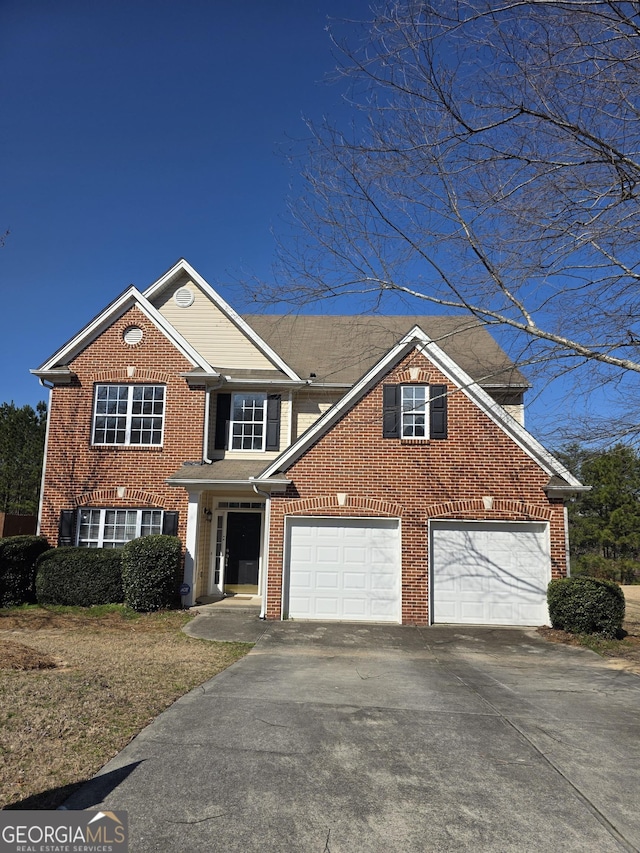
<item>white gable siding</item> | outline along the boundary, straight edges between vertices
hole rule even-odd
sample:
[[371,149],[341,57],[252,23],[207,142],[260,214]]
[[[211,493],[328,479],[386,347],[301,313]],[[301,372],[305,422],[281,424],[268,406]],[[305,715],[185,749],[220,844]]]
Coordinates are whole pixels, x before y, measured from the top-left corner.
[[[236,326],[230,321],[198,286],[185,274],[174,280],[151,300],[153,305],[192,346],[214,367],[242,369],[273,370],[274,366]],[[180,287],[189,287],[195,295],[194,303],[188,308],[180,308],[174,300],[174,294]]]

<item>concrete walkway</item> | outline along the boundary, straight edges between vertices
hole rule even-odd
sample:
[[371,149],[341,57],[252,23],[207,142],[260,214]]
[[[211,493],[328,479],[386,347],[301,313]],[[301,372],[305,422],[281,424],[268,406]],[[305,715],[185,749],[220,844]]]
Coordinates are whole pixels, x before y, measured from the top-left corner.
[[229,638],[261,634],[252,653],[170,707],[68,802],[70,808],[128,809],[132,853],[212,851],[298,851],[302,853],[423,853],[427,851],[593,851],[597,853],[640,849],[640,678],[609,667],[589,651],[545,643],[532,630],[438,627],[421,629],[398,626],[316,623],[262,623],[252,614],[205,616],[228,624],[206,622],[206,630]]

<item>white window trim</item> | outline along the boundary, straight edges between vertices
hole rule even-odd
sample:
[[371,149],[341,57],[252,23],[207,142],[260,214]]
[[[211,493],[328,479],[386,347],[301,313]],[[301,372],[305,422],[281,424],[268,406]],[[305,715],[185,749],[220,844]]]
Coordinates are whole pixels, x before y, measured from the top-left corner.
[[[97,383],[94,389],[94,398],[92,428],[91,437],[93,446],[132,447],[162,447],[164,440],[164,432],[166,405],[166,386],[161,383]],[[163,406],[161,415],[152,415],[147,417],[161,418],[160,441],[148,443],[131,443],[131,426],[133,417],[146,417],[143,415],[133,415],[133,394],[135,388],[163,388]],[[96,421],[98,417],[109,417],[97,412],[98,404],[98,390],[104,387],[127,388],[127,413],[118,417],[125,417],[125,442],[110,442],[96,441]]]
[[[400,439],[410,441],[424,441],[430,439],[430,413],[429,409],[430,403],[430,386],[427,384],[407,384],[401,386],[400,421]],[[405,415],[412,415],[415,414],[420,414],[424,415],[424,435],[420,436],[414,435],[405,435]],[[423,406],[416,408],[405,408],[405,390],[411,389],[420,388],[425,389],[425,398]]]
[[[134,508],[112,507],[99,508],[97,507],[83,507],[78,510],[76,525],[76,545],[82,547],[93,547],[85,543],[96,543],[95,548],[103,548],[105,539],[105,518],[107,512],[136,512],[136,535],[132,538],[136,539],[141,537],[142,517],[144,512],[153,512],[160,513],[159,526],[159,533],[162,532],[164,517],[164,511],[157,508]],[[99,531],[97,539],[89,539],[81,540],[80,536],[81,530],[81,516],[83,512],[95,512],[100,513],[99,520]],[[121,542],[123,547],[130,539],[123,540],[107,540],[110,542]]]
[[[241,391],[232,393],[229,425],[228,448],[229,452],[265,452],[266,448],[267,432],[267,414],[268,404],[266,392]],[[260,447],[244,448],[233,448],[234,430],[234,424],[257,424],[261,422],[257,421],[235,421],[233,417],[234,413],[236,398],[245,399],[247,396],[258,397],[262,398],[263,411],[262,424],[262,439]]]

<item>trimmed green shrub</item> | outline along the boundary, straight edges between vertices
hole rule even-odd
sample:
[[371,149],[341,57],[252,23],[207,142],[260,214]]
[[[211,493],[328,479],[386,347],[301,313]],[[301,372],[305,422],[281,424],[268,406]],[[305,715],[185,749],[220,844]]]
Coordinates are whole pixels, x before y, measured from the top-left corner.
[[122,553],[120,549],[95,549],[79,547],[60,547],[44,553],[38,560],[36,582],[37,603],[88,607],[101,604],[122,603],[124,599],[122,581]]
[[125,603],[136,611],[146,612],[177,606],[182,552],[180,540],[175,536],[159,535],[145,536],[128,542],[122,550],[122,572]]
[[39,556],[50,548],[46,538],[38,536],[17,536],[0,539],[0,607],[10,607],[35,602],[35,588],[36,562]]
[[553,627],[577,634],[599,634],[609,637],[615,637],[621,634],[625,611],[625,602],[624,595],[620,587],[612,581],[583,576],[552,580],[548,586],[547,597],[551,622]]

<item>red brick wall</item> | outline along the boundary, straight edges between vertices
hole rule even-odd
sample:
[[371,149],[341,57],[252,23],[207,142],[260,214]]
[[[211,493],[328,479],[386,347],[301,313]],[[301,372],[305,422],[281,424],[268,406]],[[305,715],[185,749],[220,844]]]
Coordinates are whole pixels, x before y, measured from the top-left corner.
[[[284,549],[284,519],[285,515],[360,516],[400,517],[402,521],[402,621],[409,624],[428,624],[428,574],[427,519],[550,520],[552,576],[563,576],[566,570],[563,502],[549,501],[543,489],[550,477],[463,393],[457,391],[425,357],[414,351],[384,378],[384,383],[427,383],[448,385],[448,439],[425,441],[382,439],[382,383],[375,387],[286,473],[292,481],[285,494],[272,498],[267,607],[267,618],[280,619]],[[347,506],[339,507],[335,494],[342,492],[348,494]],[[486,495],[494,498],[493,509],[485,510],[482,499]],[[421,368],[417,379],[410,376],[408,366]]]
[[[179,511],[179,535],[184,544],[186,534],[187,494],[183,489],[169,487],[164,481],[187,460],[197,461],[202,459],[205,399],[204,389],[190,389],[180,373],[192,369],[192,365],[145,316],[138,308],[134,306],[76,357],[69,367],[78,376],[71,385],[55,387],[52,394],[41,525],[41,531],[53,545],[57,543],[60,510],[83,506],[106,507],[153,507]],[[163,446],[142,448],[91,446],[91,439],[94,387],[96,383],[167,384]],[[127,345],[122,338],[123,331],[132,324],[140,327],[144,334],[141,342],[134,346]],[[126,490],[125,497],[119,499],[116,489],[123,486]],[[129,375],[129,367],[135,367],[134,376]]]

